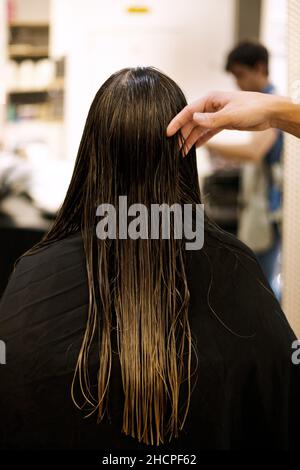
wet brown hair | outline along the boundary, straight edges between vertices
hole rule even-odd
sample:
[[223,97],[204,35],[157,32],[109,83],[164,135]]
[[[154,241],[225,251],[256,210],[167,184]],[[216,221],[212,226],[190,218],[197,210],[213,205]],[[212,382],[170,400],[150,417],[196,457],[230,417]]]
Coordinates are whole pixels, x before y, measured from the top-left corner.
[[[150,67],[125,68],[109,77],[96,94],[89,111],[79,148],[73,174],[65,200],[51,229],[41,242],[31,252],[81,230],[85,254],[89,296],[88,317],[72,385],[72,397],[77,406],[97,413],[98,421],[102,421],[108,406],[110,376],[112,368],[112,336],[116,336],[124,393],[123,432],[147,444],[161,444],[167,438],[177,437],[186,420],[192,391],[192,357],[196,355],[188,318],[189,298],[185,260],[185,241],[171,238],[154,240],[131,239],[101,240],[95,236],[96,208],[100,203],[109,203],[118,209],[118,196],[127,195],[128,204],[141,203],[150,208],[150,204],[201,203],[197,172],[195,147],[182,159],[177,135],[167,139],[166,130],[169,121],[187,104],[184,95],[176,83],[157,69]],[[89,356],[92,345],[97,343],[99,364],[96,394],[91,386],[89,368]],[[75,395],[75,386],[78,382],[83,401],[80,405]]]

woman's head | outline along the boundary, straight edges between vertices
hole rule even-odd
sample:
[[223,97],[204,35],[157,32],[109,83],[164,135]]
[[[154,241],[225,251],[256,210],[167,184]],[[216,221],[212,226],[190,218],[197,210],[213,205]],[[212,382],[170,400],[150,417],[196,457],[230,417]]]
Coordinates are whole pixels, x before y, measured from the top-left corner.
[[[191,378],[192,340],[188,317],[189,293],[186,279],[184,242],[173,238],[153,240],[131,239],[100,240],[95,237],[96,209],[99,204],[106,203],[113,204],[117,210],[119,196],[127,195],[128,204],[141,203],[148,207],[153,203],[200,204],[200,196],[194,147],[184,159],[179,148],[179,136],[166,138],[166,129],[169,122],[186,104],[185,96],[175,82],[159,71],[151,67],[126,68],[114,74],[102,85],[91,104],[79,148],[72,179],[64,202],[52,228],[37,249],[80,229],[82,234],[86,263],[89,294],[89,306],[85,332],[76,367],[72,389],[73,400],[81,409],[87,405],[97,412],[98,420],[102,419],[106,410],[112,361],[112,335],[116,333],[124,393],[123,431],[146,443],[159,444],[166,436],[175,437],[186,419],[191,391]],[[96,343],[99,350],[99,368],[97,394],[92,393],[88,368],[91,343]],[[182,408],[182,385],[185,381],[186,390],[183,400],[187,406]],[[78,383],[83,403],[79,406],[76,389]]]
[[79,149],[70,190],[75,190],[74,184],[78,193],[74,210],[79,222],[83,213],[83,207],[104,202],[117,205],[117,197],[124,194],[128,195],[128,203],[182,202],[182,198],[192,199],[199,198],[199,193],[195,149],[191,150],[186,160],[180,158],[179,141],[178,135],[171,138],[166,138],[166,129],[169,122],[186,104],[186,99],[177,84],[171,79],[156,69],[150,67],[125,68],[109,77],[96,94],[89,111]]

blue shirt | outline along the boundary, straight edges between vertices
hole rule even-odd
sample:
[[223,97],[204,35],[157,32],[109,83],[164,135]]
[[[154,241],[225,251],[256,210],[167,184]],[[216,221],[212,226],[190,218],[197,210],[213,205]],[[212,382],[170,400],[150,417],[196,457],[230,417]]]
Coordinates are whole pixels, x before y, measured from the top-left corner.
[[[270,172],[269,171],[270,176],[268,188],[268,193],[269,211],[273,212],[279,209],[282,205],[282,190],[275,183],[272,179],[272,167],[276,164],[281,163],[282,159],[283,147],[283,132],[279,130],[276,130],[277,134],[277,137],[273,145],[264,158],[265,162],[269,168]],[[268,84],[262,91],[262,93],[273,94],[275,93],[275,88],[272,84]]]

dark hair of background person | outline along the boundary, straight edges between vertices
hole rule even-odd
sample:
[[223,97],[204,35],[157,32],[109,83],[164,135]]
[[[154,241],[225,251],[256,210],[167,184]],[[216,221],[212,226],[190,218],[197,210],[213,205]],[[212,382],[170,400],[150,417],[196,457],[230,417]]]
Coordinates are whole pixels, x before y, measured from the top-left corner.
[[260,63],[266,65],[266,74],[269,75],[269,54],[267,48],[260,43],[255,41],[243,40],[235,47],[231,51],[228,55],[225,67],[226,71],[231,72],[234,65],[238,64],[247,66],[253,68]]
[[[194,374],[192,358],[198,359],[188,319],[189,296],[185,266],[185,240],[174,239],[171,228],[171,238],[154,240],[109,239],[101,240],[95,237],[96,207],[102,203],[113,204],[117,210],[119,195],[127,195],[128,204],[141,203],[150,209],[150,204],[201,204],[195,147],[182,159],[178,135],[167,139],[166,129],[169,122],[187,103],[184,95],[176,83],[153,67],[124,68],[108,78],[96,94],[89,111],[80,144],[72,178],[65,199],[53,225],[41,242],[24,255],[29,255],[56,241],[81,230],[85,254],[89,295],[88,318],[72,386],[72,397],[77,407],[97,413],[99,423],[107,410],[113,351],[111,333],[116,332],[124,395],[123,432],[147,444],[161,444],[167,438],[177,437],[184,424],[188,412],[192,388],[192,378]],[[89,353],[94,339],[98,342],[99,371],[96,392],[91,385],[89,370]],[[180,398],[183,382],[188,389],[182,405]],[[81,404],[75,392],[75,384],[79,384]]]

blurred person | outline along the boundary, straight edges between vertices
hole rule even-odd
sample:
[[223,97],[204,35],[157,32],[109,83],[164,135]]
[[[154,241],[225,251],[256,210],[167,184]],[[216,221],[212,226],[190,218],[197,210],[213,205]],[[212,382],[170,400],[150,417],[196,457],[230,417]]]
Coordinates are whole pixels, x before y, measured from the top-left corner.
[[[250,143],[235,149],[231,152],[230,146],[224,147],[208,143],[208,148],[226,158],[242,161],[249,159],[252,164],[244,166],[242,177],[241,194],[241,206],[238,236],[255,251],[272,288],[279,299],[281,298],[281,287],[278,281],[281,247],[282,193],[282,167],[283,135],[281,131],[274,129],[270,129],[258,134],[252,134]],[[227,59],[226,70],[235,76],[237,85],[242,91],[259,92],[267,94],[275,94],[275,88],[269,79],[269,52],[261,43],[249,41],[243,41],[230,52]]]
[[[282,190],[282,164],[283,136],[282,132],[276,129],[265,129],[261,132],[253,132],[247,143],[233,144],[211,142],[207,143],[208,149],[227,160],[236,162],[243,163],[240,200],[240,212],[238,232],[238,237],[254,250],[273,289],[280,300],[281,291],[277,275],[281,249]],[[234,75],[238,87],[244,91],[268,94],[275,94],[275,89],[269,79],[269,54],[266,48],[260,43],[249,41],[242,41],[227,55],[226,70]]]
[[21,257],[10,279],[0,305],[0,336],[7,349],[6,365],[0,366],[0,449],[34,449],[155,450],[158,446],[159,452],[213,449],[289,449],[298,447],[300,408],[300,367],[291,360],[295,336],[252,251],[239,240],[221,230],[206,217],[203,249],[186,252],[183,239],[136,239],[121,238],[100,240],[96,235],[96,210],[101,202],[117,207],[119,195],[127,195],[129,204],[200,204],[201,200],[194,145],[184,159],[179,143],[181,132],[168,139],[164,133],[168,123],[188,103],[175,82],[152,67],[125,68],[114,74],[102,85],[91,104],[80,144],[73,174],[65,200],[51,229],[41,242]]

